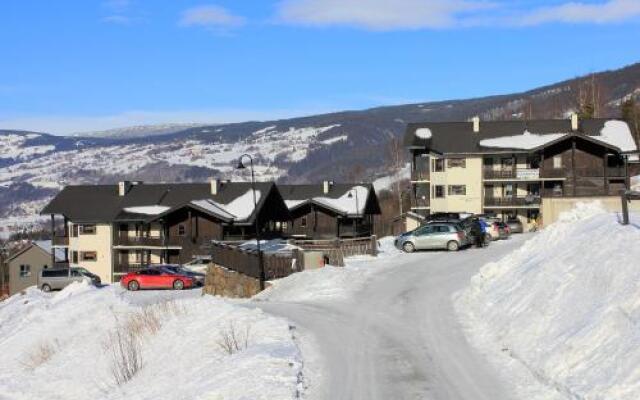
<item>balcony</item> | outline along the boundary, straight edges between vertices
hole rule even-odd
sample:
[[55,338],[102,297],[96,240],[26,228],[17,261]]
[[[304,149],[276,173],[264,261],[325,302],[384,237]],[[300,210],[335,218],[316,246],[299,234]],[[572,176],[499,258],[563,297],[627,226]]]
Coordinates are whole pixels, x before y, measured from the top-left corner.
[[427,170],[412,170],[411,173],[411,180],[414,181],[428,181],[430,178],[429,171]]
[[483,171],[483,175],[485,180],[538,180],[540,177],[540,170],[535,168],[521,168],[511,169],[513,168],[494,169],[491,167],[484,167]]
[[117,235],[114,241],[114,246],[143,247],[181,247],[185,237],[169,236],[170,237],[156,236],[147,236],[145,237],[139,236]]
[[484,198],[484,207],[524,207],[537,208],[540,206],[541,202],[540,196],[532,195],[520,197],[513,196],[507,197],[493,197],[489,196]]
[[52,242],[53,246],[61,246],[61,247],[65,246],[69,246],[69,238],[67,235],[59,234],[55,234],[52,239]]
[[430,201],[429,197],[423,198],[417,198],[413,197],[411,200],[411,206],[414,208],[425,208],[430,207]]

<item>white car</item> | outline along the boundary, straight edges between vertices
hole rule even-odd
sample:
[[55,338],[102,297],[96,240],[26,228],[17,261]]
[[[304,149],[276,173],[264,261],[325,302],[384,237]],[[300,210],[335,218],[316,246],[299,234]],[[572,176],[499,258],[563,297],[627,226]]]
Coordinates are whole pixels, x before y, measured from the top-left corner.
[[196,257],[191,261],[182,265],[185,268],[191,271],[199,273],[206,273],[208,264],[212,261],[210,257]]

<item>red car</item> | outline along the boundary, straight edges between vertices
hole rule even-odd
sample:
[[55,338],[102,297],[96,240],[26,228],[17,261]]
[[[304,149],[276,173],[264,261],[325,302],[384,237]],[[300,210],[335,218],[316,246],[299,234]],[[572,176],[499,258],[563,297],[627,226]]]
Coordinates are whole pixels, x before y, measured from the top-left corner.
[[150,268],[135,272],[131,272],[121,278],[120,282],[123,287],[131,291],[135,291],[141,289],[170,289],[181,290],[185,288],[191,288],[195,286],[195,282],[193,278],[185,275],[173,273],[159,269]]

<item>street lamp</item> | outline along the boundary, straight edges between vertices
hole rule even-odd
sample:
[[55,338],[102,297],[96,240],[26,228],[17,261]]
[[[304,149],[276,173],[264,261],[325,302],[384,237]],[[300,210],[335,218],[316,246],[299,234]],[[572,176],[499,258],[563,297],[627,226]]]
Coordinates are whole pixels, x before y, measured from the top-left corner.
[[255,179],[253,163],[253,158],[248,154],[244,154],[240,156],[236,169],[246,169],[246,167],[242,160],[246,157],[250,160],[251,180],[251,184],[253,195],[255,218],[255,226],[257,246],[259,270],[260,272],[260,289],[263,290],[265,289],[265,281],[266,279],[262,256],[260,244],[260,233],[258,216],[257,201],[255,185]]

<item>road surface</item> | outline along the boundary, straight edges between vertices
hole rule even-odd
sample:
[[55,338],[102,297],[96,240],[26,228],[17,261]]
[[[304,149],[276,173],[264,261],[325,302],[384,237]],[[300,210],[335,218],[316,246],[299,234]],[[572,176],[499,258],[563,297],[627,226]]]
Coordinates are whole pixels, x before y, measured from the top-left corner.
[[461,326],[455,316],[451,296],[463,287],[482,265],[499,257],[516,248],[526,239],[524,235],[502,242],[494,242],[488,249],[470,249],[454,253],[442,252],[422,252],[389,258],[395,265],[370,276],[365,287],[346,299],[331,301],[310,301],[297,303],[277,302],[265,302],[258,305],[267,312],[290,319],[306,335],[312,334],[318,360],[305,360],[311,369],[321,372],[308,389],[307,399],[346,400],[432,399],[439,400],[501,400],[512,399],[508,383],[502,382],[494,369],[467,341]]

